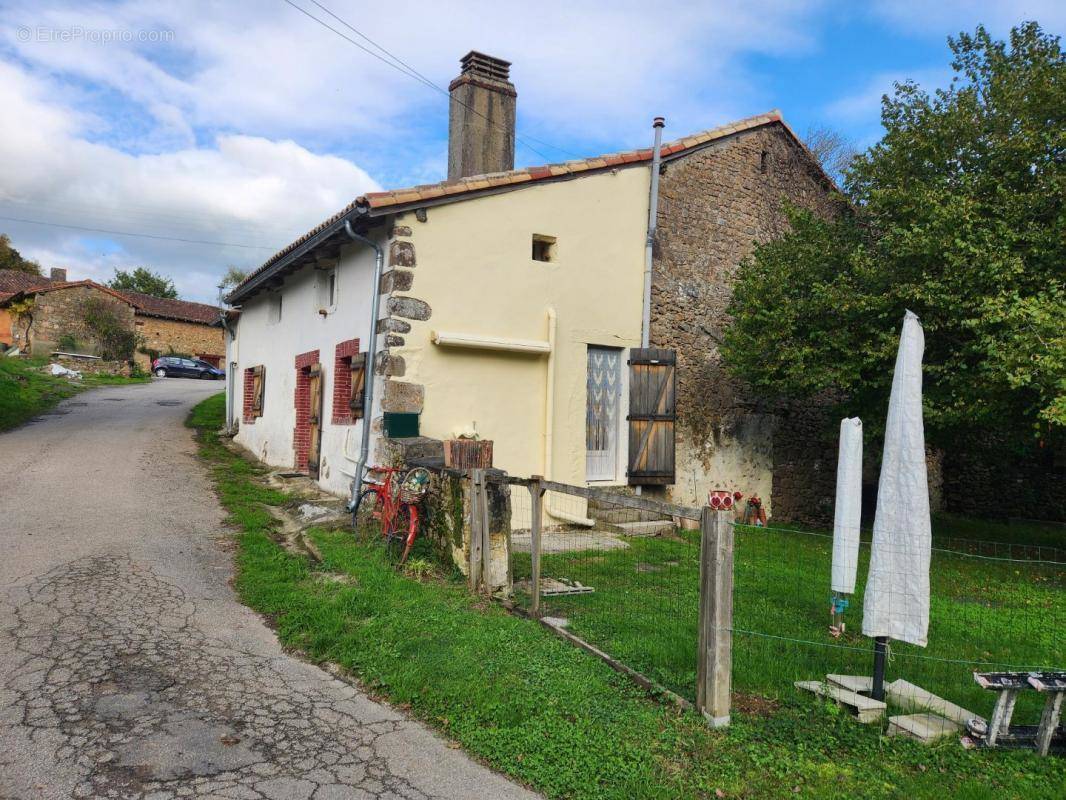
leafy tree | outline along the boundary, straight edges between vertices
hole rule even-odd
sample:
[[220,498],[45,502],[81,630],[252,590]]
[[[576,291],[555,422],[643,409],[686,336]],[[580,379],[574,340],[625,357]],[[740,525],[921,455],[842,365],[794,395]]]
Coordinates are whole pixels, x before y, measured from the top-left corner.
[[11,244],[11,240],[7,234],[0,234],[0,269],[17,270],[40,276],[42,272],[40,265],[34,261],[23,258],[19,252]]
[[247,272],[231,264],[224,275],[220,285],[224,289],[234,287],[244,281],[247,276]]
[[905,308],[919,314],[926,332],[925,383],[926,420],[934,438],[980,427],[1064,431],[1066,414],[1066,64],[1058,38],[1043,33],[1035,22],[1012,29],[1009,43],[994,40],[983,27],[950,40],[955,76],[949,88],[930,94],[908,81],[882,100],[883,139],[849,165],[840,212],[830,220],[792,209],[790,234],[760,247],[739,271],[731,307],[735,322],[724,338],[723,353],[732,370],[766,395],[794,399],[830,396],[841,399],[842,411],[883,418],[899,329]]
[[167,299],[175,299],[179,296],[172,280],[145,267],[139,267],[131,271],[116,270],[114,278],[108,283],[109,287],[118,291],[132,291]]

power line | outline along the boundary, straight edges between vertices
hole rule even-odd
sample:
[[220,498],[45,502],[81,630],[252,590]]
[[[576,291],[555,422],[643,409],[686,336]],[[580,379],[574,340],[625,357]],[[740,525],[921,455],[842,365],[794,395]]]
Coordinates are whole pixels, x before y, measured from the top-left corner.
[[259,250],[274,251],[275,247],[202,240],[113,230],[28,219],[0,215],[0,220],[44,226],[64,228],[68,229],[105,234],[185,243]]
[[[286,3],[323,27],[329,30],[379,61],[448,98],[452,102],[459,104],[472,113],[483,118],[492,125],[508,132],[510,131],[488,117],[460,100],[453,98],[449,92],[422,74],[385,48],[363,33],[316,0],[309,0],[317,7],[361,38],[386,55],[388,59],[374,52],[290,0],[282,0]],[[549,156],[532,146],[529,142],[533,141],[576,158],[583,157],[556,145],[529,136],[520,136],[515,132],[515,140],[523,145],[546,161],[552,161]]]
[[[405,68],[427,86],[443,95],[451,101],[452,99],[450,92],[434,82],[384,47],[379,44],[333,12],[317,0],[309,0],[316,6],[339,22],[361,38]],[[529,147],[528,141],[532,141],[575,157],[582,158],[580,155],[548,142],[526,135],[520,139]],[[497,127],[501,127],[479,111],[456,99],[455,102]],[[545,158],[544,154],[534,149],[533,151]],[[516,140],[520,138],[516,134]]]

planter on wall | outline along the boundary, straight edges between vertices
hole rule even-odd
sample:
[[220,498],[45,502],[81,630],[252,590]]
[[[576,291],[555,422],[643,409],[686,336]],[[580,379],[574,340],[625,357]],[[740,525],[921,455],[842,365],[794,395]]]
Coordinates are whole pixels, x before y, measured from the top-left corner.
[[444,462],[446,467],[458,469],[491,468],[493,459],[493,440],[456,439],[444,440]]

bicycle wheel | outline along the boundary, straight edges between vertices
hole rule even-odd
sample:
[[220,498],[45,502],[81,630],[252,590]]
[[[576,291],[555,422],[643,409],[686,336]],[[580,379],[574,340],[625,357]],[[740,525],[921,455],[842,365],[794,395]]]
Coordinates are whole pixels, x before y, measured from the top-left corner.
[[357,534],[361,535],[365,539],[369,539],[375,524],[380,518],[380,501],[378,493],[372,489],[365,489],[360,495],[353,509],[353,524]]
[[405,555],[406,544],[410,529],[411,518],[409,506],[401,503],[396,510],[384,535],[386,556],[391,563],[401,563]]

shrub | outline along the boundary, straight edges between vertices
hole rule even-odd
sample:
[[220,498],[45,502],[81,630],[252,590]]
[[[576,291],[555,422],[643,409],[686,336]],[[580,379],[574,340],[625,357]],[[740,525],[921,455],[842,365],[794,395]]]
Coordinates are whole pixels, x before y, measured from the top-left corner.
[[81,304],[82,320],[86,328],[99,344],[101,357],[107,360],[131,361],[140,339],[135,331],[124,323],[109,303],[99,298],[88,298]]

